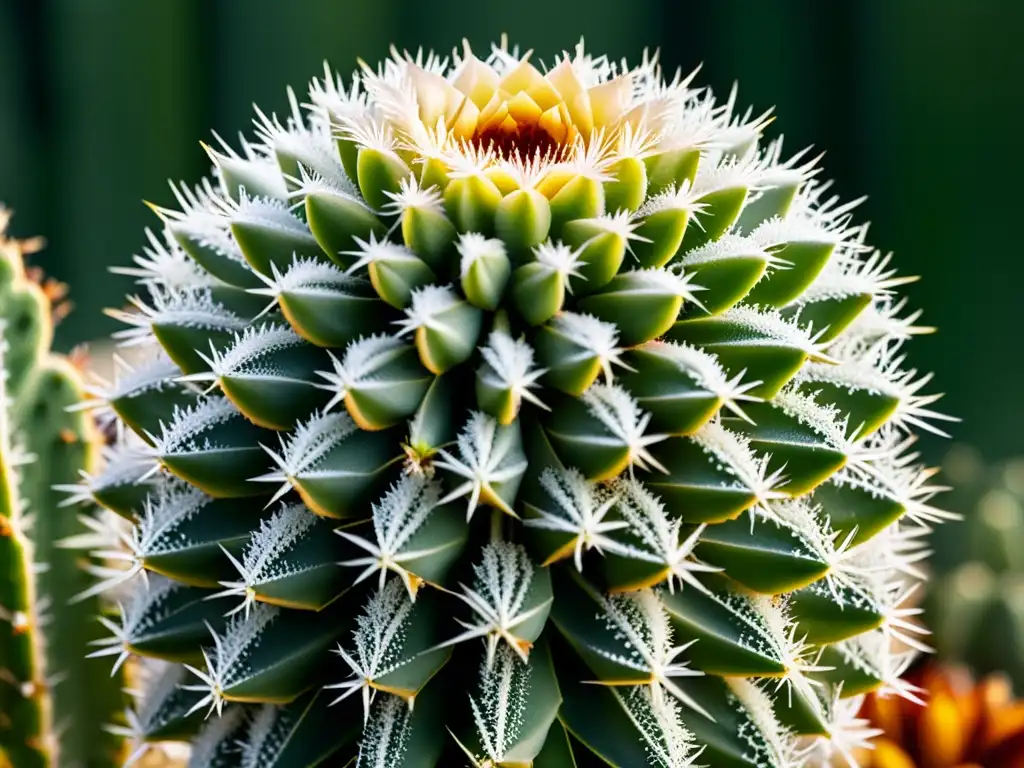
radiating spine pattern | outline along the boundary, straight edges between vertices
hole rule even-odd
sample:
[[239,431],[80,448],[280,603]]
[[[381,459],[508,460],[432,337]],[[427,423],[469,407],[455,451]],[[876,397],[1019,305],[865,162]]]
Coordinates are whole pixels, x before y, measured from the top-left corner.
[[849,761],[874,733],[856,714],[866,691],[916,696],[900,677],[924,642],[907,600],[919,583],[924,533],[947,516],[930,503],[938,488],[914,451],[915,430],[941,431],[928,380],[905,363],[905,342],[924,329],[896,292],[905,279],[818,176],[817,159],[762,137],[771,115],[743,112],[682,75],[665,78],[654,55],[632,67],[574,48],[545,68],[504,42],[479,59],[466,44],[449,56],[399,53],[344,80],[329,69],[283,117],[257,111],[254,137],[207,147],[214,171],[198,184],[172,183],[175,207],[153,206],[159,220],[133,266],[119,269],[139,282],[116,336],[133,360],[91,403],[117,419],[120,441],[78,490],[132,524],[112,545],[123,567],[103,583],[121,594],[122,611],[102,652],[151,659],[155,670],[130,719],[134,745],[189,739],[194,766],[359,766],[622,766],[825,766]]

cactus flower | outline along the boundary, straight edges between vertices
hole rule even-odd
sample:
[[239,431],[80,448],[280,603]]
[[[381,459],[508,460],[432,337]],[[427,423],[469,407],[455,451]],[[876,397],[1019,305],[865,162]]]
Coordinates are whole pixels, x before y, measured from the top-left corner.
[[905,699],[868,696],[861,714],[880,731],[874,751],[863,756],[867,768],[968,768],[972,766],[998,766],[1002,768],[1021,768],[1024,764],[1024,702],[1015,699],[1006,676],[993,674],[976,683],[963,668],[929,666],[912,674],[912,680],[927,703],[926,708]]

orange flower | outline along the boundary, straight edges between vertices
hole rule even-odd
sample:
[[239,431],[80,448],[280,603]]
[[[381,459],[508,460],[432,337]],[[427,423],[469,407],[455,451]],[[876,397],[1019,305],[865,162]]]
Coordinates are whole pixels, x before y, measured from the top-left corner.
[[860,757],[862,768],[1024,768],[1024,701],[1014,700],[1008,680],[1000,676],[990,676],[977,684],[964,669],[930,666],[911,676],[909,680],[924,690],[922,696],[928,700],[928,706],[922,707],[898,697],[882,698],[871,695],[866,700],[861,714],[884,733],[875,742],[875,749]]

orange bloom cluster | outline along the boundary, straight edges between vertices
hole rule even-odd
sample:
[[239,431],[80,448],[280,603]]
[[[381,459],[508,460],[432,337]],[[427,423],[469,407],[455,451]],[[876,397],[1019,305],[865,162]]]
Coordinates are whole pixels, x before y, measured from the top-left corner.
[[1009,682],[1003,677],[991,676],[978,683],[963,669],[932,666],[910,676],[908,680],[923,689],[928,706],[922,707],[899,697],[882,698],[872,695],[866,699],[861,714],[884,732],[875,742],[875,749],[859,758],[862,768],[1024,768],[1024,701],[1014,699]]

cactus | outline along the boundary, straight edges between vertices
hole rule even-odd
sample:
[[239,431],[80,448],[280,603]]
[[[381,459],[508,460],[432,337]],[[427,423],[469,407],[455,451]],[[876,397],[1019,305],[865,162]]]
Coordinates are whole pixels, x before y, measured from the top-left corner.
[[935,573],[934,587],[927,598],[928,617],[935,631],[935,646],[941,658],[953,662],[968,663],[979,676],[996,672],[1007,674],[1018,692],[1024,692],[1024,553],[1020,548],[1024,527],[1024,460],[1018,458],[987,466],[973,449],[960,445],[951,450],[944,464],[956,490],[949,496],[949,507],[963,516],[964,522],[947,528],[934,538],[934,554],[930,561]]
[[783,160],[781,140],[762,141],[770,115],[743,114],[682,76],[664,80],[655,55],[631,69],[576,48],[544,73],[504,43],[480,60],[467,45],[448,58],[396,53],[377,69],[364,65],[347,85],[328,69],[283,119],[257,111],[256,139],[208,148],[215,174],[198,185],[172,184],[178,207],[153,206],[162,224],[126,272],[139,282],[116,337],[142,355],[97,402],[122,422],[124,440],[78,490],[134,523],[122,554],[129,566],[106,583],[131,590],[102,654],[162,658],[166,670],[129,718],[136,744],[191,740],[193,766],[385,765],[562,766],[822,766],[841,759],[870,737],[853,716],[868,690],[915,694],[899,677],[922,644],[903,600],[918,580],[922,533],[945,515],[928,503],[935,491],[912,449],[915,429],[938,431],[926,378],[904,366],[904,342],[921,331],[894,292],[903,282],[827,188],[806,152]]
[[26,268],[22,257],[39,247],[39,241],[17,241],[4,237],[9,214],[0,208],[0,560],[5,570],[0,582],[0,751],[17,768],[40,766],[114,766],[119,741],[101,729],[121,707],[119,684],[85,661],[89,642],[97,637],[97,599],[68,604],[73,596],[88,586],[89,575],[79,567],[80,554],[60,547],[61,540],[82,533],[84,523],[69,511],[59,507],[63,497],[53,485],[77,481],[80,472],[91,469],[100,436],[89,416],[67,410],[82,398],[81,374],[73,361],[50,351],[54,321],[67,312],[63,285],[41,278],[37,269]]

